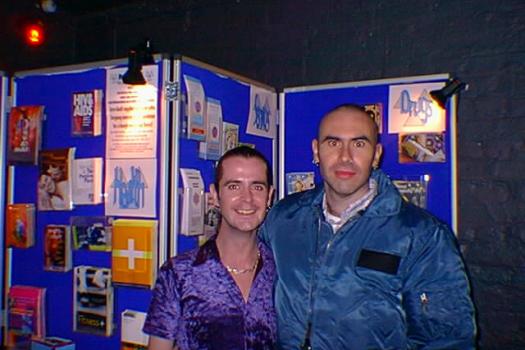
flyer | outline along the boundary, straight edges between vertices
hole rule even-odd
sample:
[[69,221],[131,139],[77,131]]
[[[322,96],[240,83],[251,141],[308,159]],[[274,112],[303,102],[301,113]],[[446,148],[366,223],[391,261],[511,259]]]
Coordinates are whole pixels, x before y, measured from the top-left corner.
[[110,159],[106,161],[106,166],[105,191],[106,195],[105,210],[106,216],[154,217],[156,214],[156,190],[157,174],[156,159]]
[[199,235],[203,233],[204,227],[204,185],[202,177],[199,170],[182,168],[181,167],[180,172],[182,178],[183,188],[182,216],[181,225],[181,233],[185,235]]
[[116,68],[108,70],[107,76],[106,119],[107,126],[106,131],[106,159],[127,158],[155,158],[157,150],[157,121],[158,67],[154,65],[143,66],[142,71],[147,83],[146,85],[131,85],[122,83],[122,76],[128,68]]

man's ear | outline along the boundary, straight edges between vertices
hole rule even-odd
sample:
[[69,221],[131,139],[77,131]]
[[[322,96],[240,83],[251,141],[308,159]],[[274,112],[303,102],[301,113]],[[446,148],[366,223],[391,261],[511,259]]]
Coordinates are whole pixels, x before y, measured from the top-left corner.
[[318,147],[319,147],[318,141],[317,139],[313,139],[311,144],[312,148],[312,162],[315,164],[319,164],[319,151]]
[[218,208],[220,207],[219,202],[219,195],[217,190],[216,189],[215,184],[211,184],[209,187],[211,196],[212,198],[212,204],[213,206]]
[[377,145],[376,143],[375,149],[373,161],[372,165],[374,169],[378,168],[381,159],[383,148],[382,149],[382,144],[378,143]]

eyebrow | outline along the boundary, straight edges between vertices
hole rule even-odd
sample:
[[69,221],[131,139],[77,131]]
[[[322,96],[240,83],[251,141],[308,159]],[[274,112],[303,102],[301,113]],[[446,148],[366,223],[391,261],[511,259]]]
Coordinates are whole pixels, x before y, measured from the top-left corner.
[[[360,136],[354,137],[349,140],[351,141],[355,141],[362,140],[367,141],[371,144],[371,140],[366,135],[362,135]],[[326,142],[324,141],[333,140],[340,141],[343,139],[340,137],[328,135],[326,136],[325,136],[321,142]]]
[[[239,184],[243,182],[244,181],[236,180],[229,180],[225,182],[224,182],[223,186],[226,186],[230,184]],[[255,185],[253,184],[262,185],[268,187],[268,185],[266,181],[254,181],[249,184],[251,185]]]

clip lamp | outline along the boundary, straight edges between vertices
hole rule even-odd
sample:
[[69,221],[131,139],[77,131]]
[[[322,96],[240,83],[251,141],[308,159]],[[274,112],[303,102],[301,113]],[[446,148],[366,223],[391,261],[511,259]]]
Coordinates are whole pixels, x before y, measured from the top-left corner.
[[459,79],[454,78],[449,80],[443,88],[439,90],[434,90],[430,92],[430,96],[444,109],[446,108],[446,104],[449,98],[460,91],[464,89],[468,89],[468,85],[460,81]]
[[124,75],[123,75],[122,79],[125,84],[136,85],[143,85],[147,83],[142,73],[142,65],[155,64],[153,56],[151,45],[149,40],[145,40],[147,41],[137,49],[130,49],[128,56],[128,69]]
[[122,79],[125,84],[136,85],[143,85],[147,83],[142,73],[142,65],[140,61],[136,51],[132,49],[128,54],[128,69],[122,77]]

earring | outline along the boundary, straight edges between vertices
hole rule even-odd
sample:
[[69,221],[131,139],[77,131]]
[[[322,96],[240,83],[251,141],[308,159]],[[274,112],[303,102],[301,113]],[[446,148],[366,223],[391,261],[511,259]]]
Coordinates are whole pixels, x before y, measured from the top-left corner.
[[318,166],[319,166],[319,162],[314,159],[313,158],[312,163],[313,165]]

